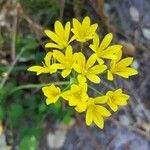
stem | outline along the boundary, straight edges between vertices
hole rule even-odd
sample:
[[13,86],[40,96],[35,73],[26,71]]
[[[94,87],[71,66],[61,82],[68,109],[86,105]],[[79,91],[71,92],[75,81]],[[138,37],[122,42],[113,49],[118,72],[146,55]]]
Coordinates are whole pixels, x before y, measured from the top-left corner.
[[81,43],[80,47],[81,49],[81,53],[83,51],[83,47],[84,47],[83,43]]
[[3,88],[5,84],[8,79],[9,76],[13,70],[16,64],[23,53],[28,50],[36,47],[37,45],[38,44],[33,44],[35,45],[24,47],[23,47],[19,53],[15,58],[15,59],[12,63],[8,69],[7,74],[2,80],[0,84],[0,88]]
[[48,86],[52,84],[57,85],[66,85],[70,84],[70,81],[63,81],[61,82],[55,82],[49,83],[35,84],[31,84],[23,85],[16,87],[12,90],[10,91],[9,95],[13,94],[14,93],[19,90],[26,89],[35,88],[39,88],[44,86]]
[[88,86],[89,88],[95,92],[101,95],[104,95],[102,93],[93,87],[89,85]]
[[65,92],[67,90],[69,90],[67,89],[71,86],[70,85],[69,83],[64,89],[62,92]]

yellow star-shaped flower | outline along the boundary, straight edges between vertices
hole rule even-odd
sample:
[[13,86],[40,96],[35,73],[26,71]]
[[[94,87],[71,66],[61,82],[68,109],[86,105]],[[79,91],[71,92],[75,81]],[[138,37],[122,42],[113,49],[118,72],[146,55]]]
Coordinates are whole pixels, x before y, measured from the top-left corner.
[[127,104],[127,99],[128,101],[129,97],[127,94],[122,93],[122,89],[119,89],[115,91],[109,91],[106,93],[107,99],[108,97],[107,103],[109,106],[113,111],[117,111],[118,110],[118,106],[123,106]]
[[94,36],[93,40],[93,44],[89,44],[91,45],[89,46],[91,49],[92,50],[96,53],[94,54],[93,54],[99,63],[103,62],[102,58],[103,59],[117,59],[116,52],[122,48],[122,46],[120,45],[111,45],[110,47],[111,40],[112,42],[113,37],[112,33],[108,33],[110,34],[107,34],[101,42],[100,44],[99,36],[96,33]]
[[87,104],[86,119],[86,123],[88,126],[92,124],[93,121],[98,127],[102,129],[104,126],[104,117],[107,117],[111,115],[111,113],[104,107],[97,104],[102,104],[106,103],[106,99],[107,100],[105,96],[101,96],[103,97],[91,98],[89,98]]
[[84,83],[77,85],[75,84],[71,85],[71,89],[63,93],[62,94],[61,96],[66,100],[68,101],[70,106],[77,106],[75,107],[76,111],[81,112],[82,112],[86,110],[87,103],[86,103],[88,98],[87,89],[87,84],[85,83]]
[[63,25],[60,23],[62,22],[56,21],[54,25],[55,31],[56,32],[53,32],[49,30],[45,30],[45,34],[53,41],[54,41],[54,43],[52,42],[47,43],[45,46],[47,48],[52,48],[63,49],[67,47],[70,43],[71,42],[75,39],[73,38],[69,39],[70,35],[70,22],[67,22],[64,28]]
[[93,38],[93,37],[98,26],[98,24],[95,24],[91,25],[91,22],[89,17],[88,16],[84,18],[81,24],[75,17],[73,20],[73,28],[71,30],[74,34],[74,36],[73,37],[78,41],[82,43],[87,41]]
[[50,73],[51,74],[56,72],[58,70],[56,69],[61,69],[62,68],[60,64],[56,63],[54,63],[54,58],[52,52],[48,52],[45,57],[44,60],[43,66],[32,66],[27,69],[27,70],[32,72],[36,72],[37,75],[40,75],[42,73]]
[[102,64],[94,65],[96,61],[95,57],[93,55],[89,57],[87,61],[86,60],[85,56],[80,52],[81,53],[76,53],[75,56],[76,63],[74,65],[74,70],[78,73],[79,73],[78,77],[78,81],[81,82],[86,82],[86,78],[95,83],[100,83],[100,77],[97,75],[104,72],[107,68],[107,66],[102,63],[104,62],[100,63]]
[[42,90],[44,94],[47,98],[46,99],[46,103],[47,105],[52,103],[56,103],[60,96],[61,92],[60,88],[55,86],[53,83],[52,85],[48,86],[42,88]]
[[60,64],[61,65],[61,69],[63,69],[62,73],[61,74],[63,78],[67,77],[71,72],[74,62],[74,57],[73,53],[72,48],[73,47],[69,46],[66,48],[65,55],[61,52],[57,50],[55,50],[54,49],[53,54],[56,59]]
[[109,68],[107,76],[108,80],[113,80],[113,74],[120,76],[124,78],[129,78],[131,76],[138,74],[138,71],[136,69],[129,67],[132,63],[133,62],[133,58],[132,57],[128,57],[121,60],[120,60],[122,56],[122,51],[118,51],[117,55],[118,55],[116,60],[112,60],[110,64],[110,70]]

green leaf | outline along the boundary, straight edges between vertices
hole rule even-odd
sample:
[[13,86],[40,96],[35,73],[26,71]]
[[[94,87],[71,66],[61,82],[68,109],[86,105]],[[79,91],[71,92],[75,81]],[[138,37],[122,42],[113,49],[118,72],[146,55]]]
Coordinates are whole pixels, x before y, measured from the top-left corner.
[[67,113],[63,118],[63,122],[67,124],[71,121],[72,117],[71,118],[71,114]]
[[0,88],[0,102],[1,104],[3,100],[4,101],[6,95],[6,91],[5,90],[7,89],[3,88]]
[[42,128],[34,127],[25,127],[21,129],[20,136],[21,138],[25,137],[29,136],[27,137],[35,136],[36,138],[40,138],[43,134],[43,129]]
[[23,114],[23,109],[21,105],[17,104],[15,104],[15,103],[11,105],[9,111],[8,109],[9,122],[12,126],[16,125],[21,121]]
[[0,47],[1,47],[4,41],[3,37],[2,36],[1,31],[0,34]]
[[39,143],[35,137],[36,136],[30,136],[32,137],[25,136],[27,137],[24,137],[21,141],[19,145],[19,150],[37,150],[38,146]]
[[45,109],[47,108],[46,104],[43,103],[39,105],[39,112],[41,113],[47,110]]
[[0,120],[2,120],[4,118],[5,112],[4,108],[0,105]]

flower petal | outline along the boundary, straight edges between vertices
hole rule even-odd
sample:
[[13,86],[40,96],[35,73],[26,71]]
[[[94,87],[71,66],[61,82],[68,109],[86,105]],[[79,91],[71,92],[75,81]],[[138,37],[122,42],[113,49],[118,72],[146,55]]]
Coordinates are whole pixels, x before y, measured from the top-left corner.
[[[70,22],[68,21],[65,26],[65,37],[66,41],[69,41],[70,31]],[[71,40],[70,41],[71,43]]]
[[99,46],[100,40],[99,41],[99,36],[95,33],[93,37],[93,44],[90,44],[89,47],[91,49],[95,52],[97,52]]
[[123,69],[120,71],[116,71],[118,72],[114,73],[125,78],[129,78],[127,77],[132,76],[138,74],[138,71],[132,68],[128,67]]
[[118,99],[115,99],[113,102],[117,105],[123,106],[127,105],[127,101],[124,99],[120,99],[122,98]]
[[97,75],[93,74],[87,74],[86,77],[91,81],[95,83],[100,83],[100,79]]
[[98,96],[100,97],[96,97],[94,100],[94,103],[97,104],[105,104],[107,102],[108,98],[108,96]]
[[69,59],[71,63],[72,58],[73,60],[72,55],[73,57],[72,52],[72,46],[69,45],[66,49],[65,56],[66,54],[66,58],[68,61]]
[[50,66],[51,56],[52,58],[52,52],[48,52],[45,57],[44,59],[46,66]]
[[70,74],[71,70],[67,69],[63,70],[61,74],[63,78],[65,78]]
[[107,66],[105,65],[97,65],[93,66],[93,67],[89,69],[89,73],[95,74],[99,74],[104,72],[107,68]]
[[55,31],[55,32],[60,39],[63,40],[63,39],[65,35],[64,36],[65,31],[64,33],[64,28],[61,22],[57,20],[54,25]]
[[49,73],[49,72],[48,68],[40,66],[31,66],[33,67],[29,67],[27,70],[32,72],[36,72],[37,75],[40,75],[42,73]]
[[106,35],[102,41],[100,45],[100,49],[103,50],[107,48],[111,42],[113,37],[113,35],[114,34],[110,33]]
[[46,30],[44,31],[47,36],[52,40],[57,43],[61,43],[61,41],[59,37],[53,32],[49,30]]
[[78,75],[77,78],[79,82],[84,83],[87,81],[85,77],[86,76],[80,75]]
[[47,43],[45,46],[45,48],[55,48],[62,49],[62,47],[54,43]]
[[73,28],[71,30],[75,35],[78,34],[76,35],[80,34],[81,28],[81,23],[75,18],[73,18]]
[[75,108],[76,111],[80,113],[85,111],[87,106],[87,103],[82,101],[80,101],[80,104],[79,102]]
[[90,19],[87,15],[83,20],[82,23],[82,27],[86,28],[86,29],[90,27]]
[[72,91],[68,90],[64,92],[61,94],[61,97],[66,100],[69,100],[71,92]]
[[107,73],[107,79],[112,81],[113,79],[113,73],[112,75],[111,71],[108,70]]
[[90,109],[87,109],[86,116],[86,123],[88,126],[92,124],[93,118],[93,114],[92,109],[88,108]]
[[91,24],[89,31],[89,35],[92,35],[93,36],[95,32],[98,27],[98,24],[96,23],[92,25]]
[[94,117],[94,122],[99,128],[103,129],[104,125],[104,121],[103,117],[95,114]]
[[110,108],[115,112],[118,110],[118,106],[115,104],[108,101],[107,103]]
[[98,105],[96,105],[96,110],[98,113],[99,114],[102,116],[103,116],[107,117],[111,115],[111,114],[105,107]]
[[82,32],[84,32],[84,34],[88,36],[89,35],[90,23],[90,18],[87,16],[83,19],[82,24]]
[[130,65],[131,65],[131,64],[133,61],[133,57],[128,57],[126,58],[125,58],[121,60],[117,63],[117,66],[121,68],[121,67],[124,68],[122,67],[126,67]]
[[73,67],[74,67],[75,71],[78,71],[76,72],[81,73],[84,68],[86,60],[84,55],[80,52],[79,53],[75,53],[74,55],[74,59],[76,63]]
[[54,56],[57,60],[58,61],[62,64],[64,63],[65,59],[65,57],[63,53],[57,50],[53,50],[53,54]]
[[87,61],[86,66],[87,69],[91,67],[95,64],[96,60],[95,55],[91,55]]

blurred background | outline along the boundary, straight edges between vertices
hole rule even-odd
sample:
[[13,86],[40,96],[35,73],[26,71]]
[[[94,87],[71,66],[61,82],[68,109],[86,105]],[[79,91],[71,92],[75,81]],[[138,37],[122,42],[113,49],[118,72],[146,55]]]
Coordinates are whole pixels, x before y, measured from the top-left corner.
[[[150,0],[60,0],[0,0],[0,150],[76,150],[150,150],[150,60]],[[124,56],[132,56],[135,58],[132,66],[140,71],[138,75],[125,81],[119,78],[117,81],[117,85],[125,90],[131,97],[127,106],[121,109],[110,118],[105,121],[105,128],[102,130],[94,126],[88,127],[85,125],[84,116],[76,114],[72,109],[67,107],[59,102],[52,105],[45,105],[45,99],[40,89],[40,83],[47,83],[47,76],[43,75],[39,77],[32,73],[26,71],[29,66],[36,64],[40,64],[46,52],[44,46],[48,39],[42,31],[46,28],[53,29],[54,22],[59,19],[64,23],[75,17],[82,20],[87,15],[91,18],[92,22],[97,22],[100,27],[98,30],[100,36],[102,37],[109,32],[114,33],[114,43],[119,43],[123,45],[123,50]],[[109,86],[105,80],[102,80],[101,89],[105,91]],[[52,76],[51,81],[55,81],[59,80],[57,76]]]

